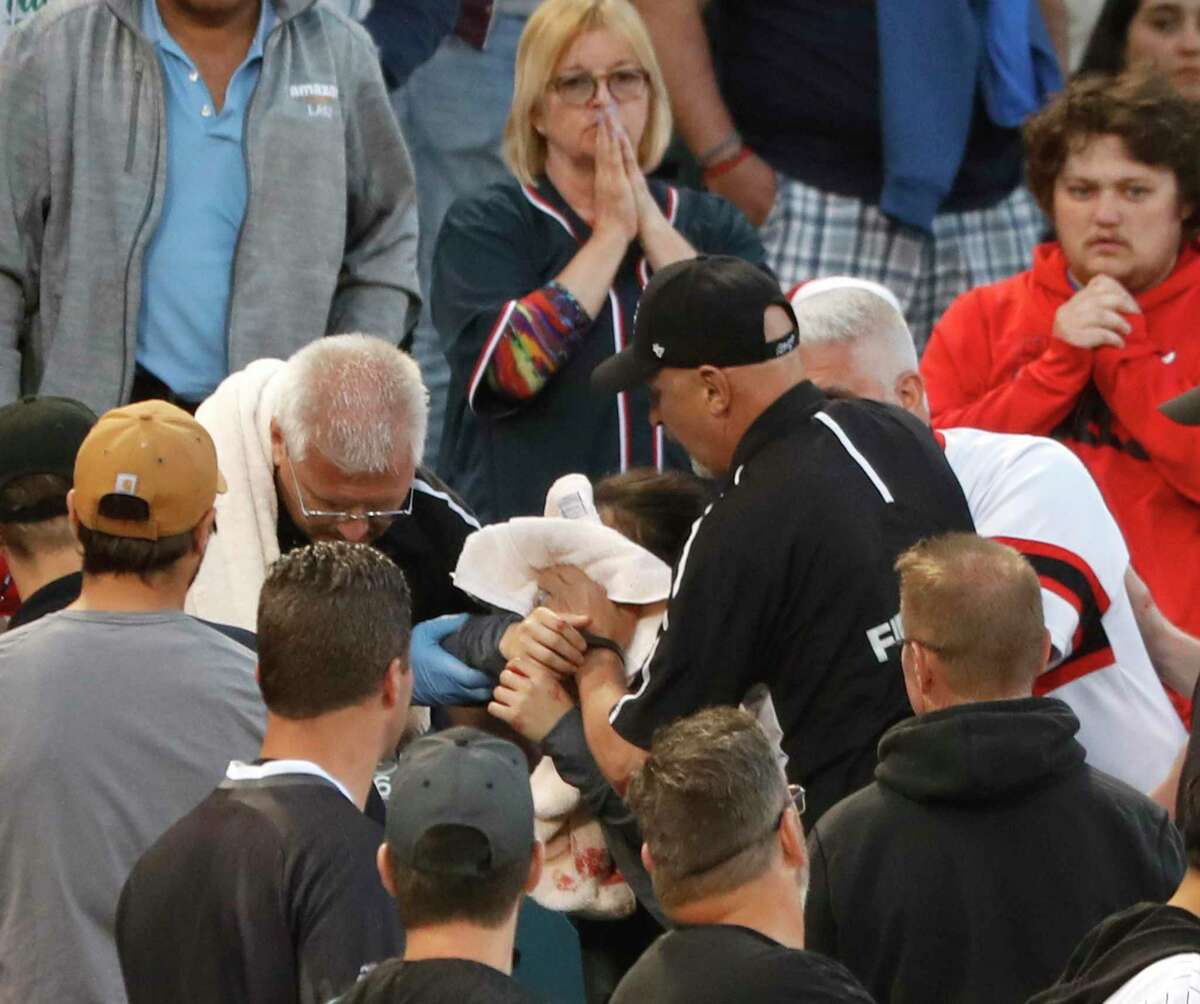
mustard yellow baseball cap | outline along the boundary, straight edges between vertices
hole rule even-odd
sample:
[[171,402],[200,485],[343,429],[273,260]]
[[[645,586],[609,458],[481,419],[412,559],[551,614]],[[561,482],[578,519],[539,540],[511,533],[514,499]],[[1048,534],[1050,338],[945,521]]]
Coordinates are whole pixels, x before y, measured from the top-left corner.
[[194,528],[213,505],[216,496],[227,488],[218,468],[215,446],[209,434],[189,413],[162,400],[150,400],[114,409],[103,414],[79,447],[74,470],[74,504],[80,523],[89,529],[115,536],[151,540],[183,533]]

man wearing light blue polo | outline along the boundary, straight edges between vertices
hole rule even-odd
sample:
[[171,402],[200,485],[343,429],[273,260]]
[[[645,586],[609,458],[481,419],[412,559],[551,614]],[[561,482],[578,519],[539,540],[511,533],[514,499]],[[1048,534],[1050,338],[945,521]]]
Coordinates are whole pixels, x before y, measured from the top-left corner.
[[398,343],[415,323],[420,301],[416,273],[416,209],[411,165],[391,110],[374,46],[363,28],[334,7],[312,0],[55,0],[13,32],[0,57],[0,405],[23,392],[72,396],[101,411],[127,400],[159,396],[189,408],[207,396],[225,376],[262,357],[286,357],[323,334],[365,330]]
[[163,74],[168,143],[165,199],[160,223],[145,252],[133,398],[161,396],[163,386],[187,403],[199,403],[228,373],[228,359],[224,332],[229,303],[234,253],[246,209],[247,177],[242,144],[246,109],[258,83],[265,37],[277,21],[270,3],[256,0],[239,19],[253,30],[248,51],[224,86],[202,73],[166,27],[155,0],[142,0],[141,30],[155,48]]

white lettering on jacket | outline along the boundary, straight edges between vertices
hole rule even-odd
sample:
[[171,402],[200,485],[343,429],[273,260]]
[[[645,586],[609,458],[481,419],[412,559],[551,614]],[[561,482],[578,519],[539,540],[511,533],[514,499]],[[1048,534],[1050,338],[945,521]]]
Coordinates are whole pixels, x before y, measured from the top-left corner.
[[339,97],[338,85],[317,83],[294,84],[289,87],[289,93],[292,98],[311,101],[334,101]]
[[903,633],[899,612],[892,619],[867,630],[866,635],[878,662],[882,664],[888,661],[889,649],[899,646],[903,640]]

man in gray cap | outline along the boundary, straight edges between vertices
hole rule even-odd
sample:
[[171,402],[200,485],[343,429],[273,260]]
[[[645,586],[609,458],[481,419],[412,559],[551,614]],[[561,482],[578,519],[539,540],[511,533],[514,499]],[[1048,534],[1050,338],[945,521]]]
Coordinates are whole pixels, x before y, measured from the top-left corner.
[[59,397],[26,397],[0,409],[0,557],[7,563],[14,585],[24,602],[8,623],[12,630],[72,603],[78,596],[81,584],[81,560],[67,515],[67,493],[71,490],[76,453],[97,418],[83,403]]
[[396,899],[406,931],[405,956],[382,963],[339,1000],[340,1004],[396,1004],[429,1001],[454,1001],[458,1004],[530,1004],[538,999],[511,978],[518,909],[525,893],[533,889],[542,872],[543,850],[534,833],[532,800],[525,757],[515,745],[472,728],[458,727],[418,739],[401,756],[390,793],[385,843],[378,850],[378,867],[383,884]]

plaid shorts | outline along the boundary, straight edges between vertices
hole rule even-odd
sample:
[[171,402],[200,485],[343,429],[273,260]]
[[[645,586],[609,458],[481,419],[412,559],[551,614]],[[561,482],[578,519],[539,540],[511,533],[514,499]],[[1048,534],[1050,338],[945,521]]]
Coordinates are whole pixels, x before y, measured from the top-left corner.
[[851,197],[828,193],[780,175],[776,202],[760,231],[769,262],[785,290],[802,281],[832,275],[851,275],[880,282],[893,290],[902,305],[920,354],[934,325],[955,297],[974,287],[999,280],[1031,267],[1032,249],[1046,234],[1047,222],[1029,192],[1021,186],[994,206],[980,210],[941,213],[934,218],[932,234],[889,220],[877,207]]

